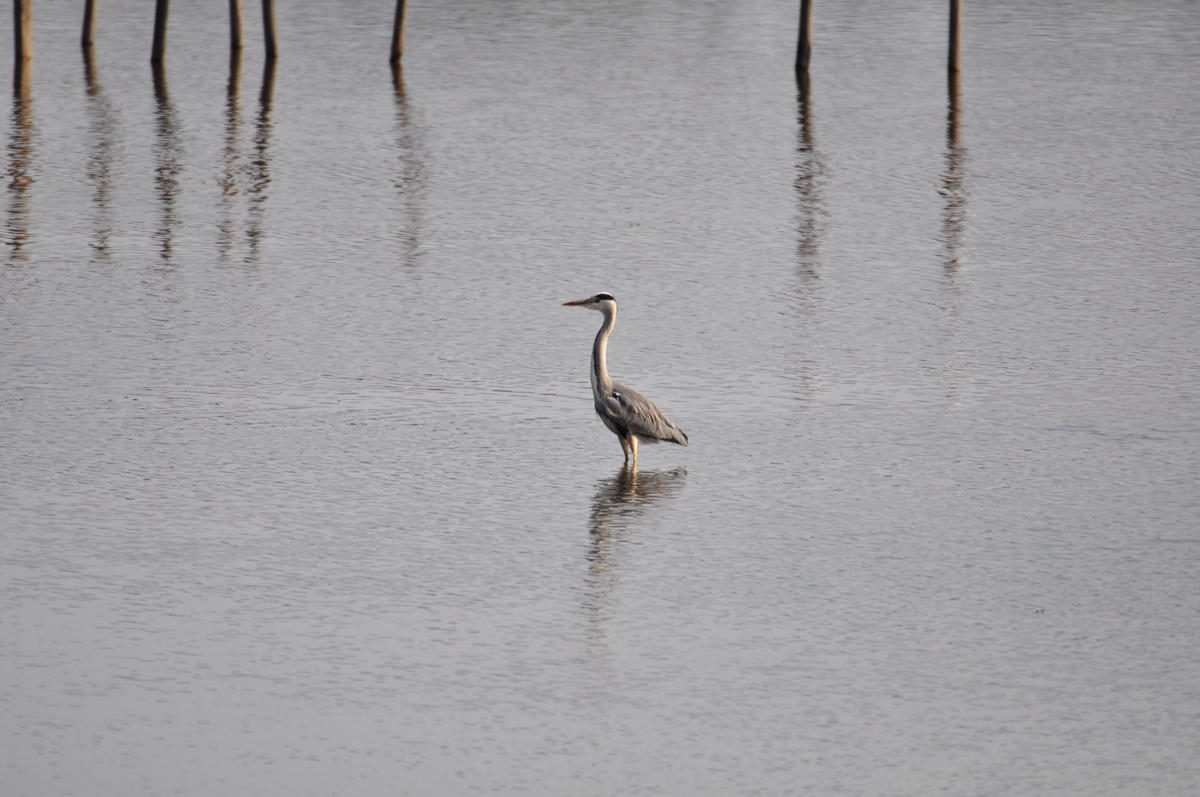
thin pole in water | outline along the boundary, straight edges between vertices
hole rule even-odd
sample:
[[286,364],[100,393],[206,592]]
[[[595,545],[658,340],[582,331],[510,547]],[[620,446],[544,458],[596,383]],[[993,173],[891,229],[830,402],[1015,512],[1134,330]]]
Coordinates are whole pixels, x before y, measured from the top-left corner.
[[962,0],[950,0],[948,70],[952,73],[960,72],[960,49],[962,26]]
[[229,0],[230,16],[231,51],[240,53],[243,48],[242,19],[243,13],[242,0]]
[[15,61],[19,62],[31,60],[32,55],[31,18],[31,6],[32,0],[14,0],[13,6],[14,18],[14,51]]
[[812,39],[812,0],[801,0],[798,42],[795,68],[796,72],[807,72],[811,55]]
[[276,28],[274,6],[273,0],[262,0],[263,22],[264,28],[265,52],[267,60],[274,60],[277,56],[277,47]]
[[399,63],[402,56],[406,22],[406,14],[407,4],[406,0],[397,0],[392,41],[391,46],[390,62],[394,65]]
[[157,0],[156,9],[151,64],[162,65],[165,55],[168,19],[169,11],[169,0]]
[[96,0],[86,0],[81,41],[82,47],[89,48],[93,46],[95,29],[95,14]]

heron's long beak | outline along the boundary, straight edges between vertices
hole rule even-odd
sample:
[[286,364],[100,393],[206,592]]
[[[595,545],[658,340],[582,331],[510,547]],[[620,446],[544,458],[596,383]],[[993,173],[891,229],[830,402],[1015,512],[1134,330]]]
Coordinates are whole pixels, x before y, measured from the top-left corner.
[[565,302],[562,306],[578,306],[586,304],[588,300],[577,300],[579,301],[573,301]]

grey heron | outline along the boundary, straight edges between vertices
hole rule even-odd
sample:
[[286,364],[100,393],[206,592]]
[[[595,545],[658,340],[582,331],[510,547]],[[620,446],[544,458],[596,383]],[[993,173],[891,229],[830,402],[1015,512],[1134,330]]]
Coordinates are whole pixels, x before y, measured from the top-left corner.
[[684,446],[688,445],[688,436],[670,421],[654,403],[642,394],[611,379],[606,366],[606,349],[609,336],[615,325],[617,306],[614,296],[604,291],[584,300],[566,302],[563,306],[580,306],[600,312],[605,319],[594,341],[590,372],[595,411],[606,427],[618,437],[628,464],[632,452],[633,468],[637,463],[638,443],[672,442]]

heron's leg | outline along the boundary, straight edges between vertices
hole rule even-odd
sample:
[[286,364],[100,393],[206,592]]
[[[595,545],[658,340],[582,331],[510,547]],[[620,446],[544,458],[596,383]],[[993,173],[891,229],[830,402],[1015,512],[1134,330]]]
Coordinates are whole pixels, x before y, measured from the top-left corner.
[[622,447],[625,458],[625,462],[629,462],[629,444],[625,437],[618,437],[619,441]]
[[636,469],[637,461],[637,449],[638,443],[636,435],[630,435],[629,440],[629,444],[632,451],[632,457],[633,465]]

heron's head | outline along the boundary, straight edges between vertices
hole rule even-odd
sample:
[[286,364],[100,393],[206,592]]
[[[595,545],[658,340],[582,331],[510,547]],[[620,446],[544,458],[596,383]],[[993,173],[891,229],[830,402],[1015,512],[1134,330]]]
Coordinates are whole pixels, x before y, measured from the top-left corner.
[[610,293],[602,292],[584,300],[572,301],[564,303],[564,306],[580,306],[595,310],[602,311],[606,309],[615,309],[616,305],[614,297]]

